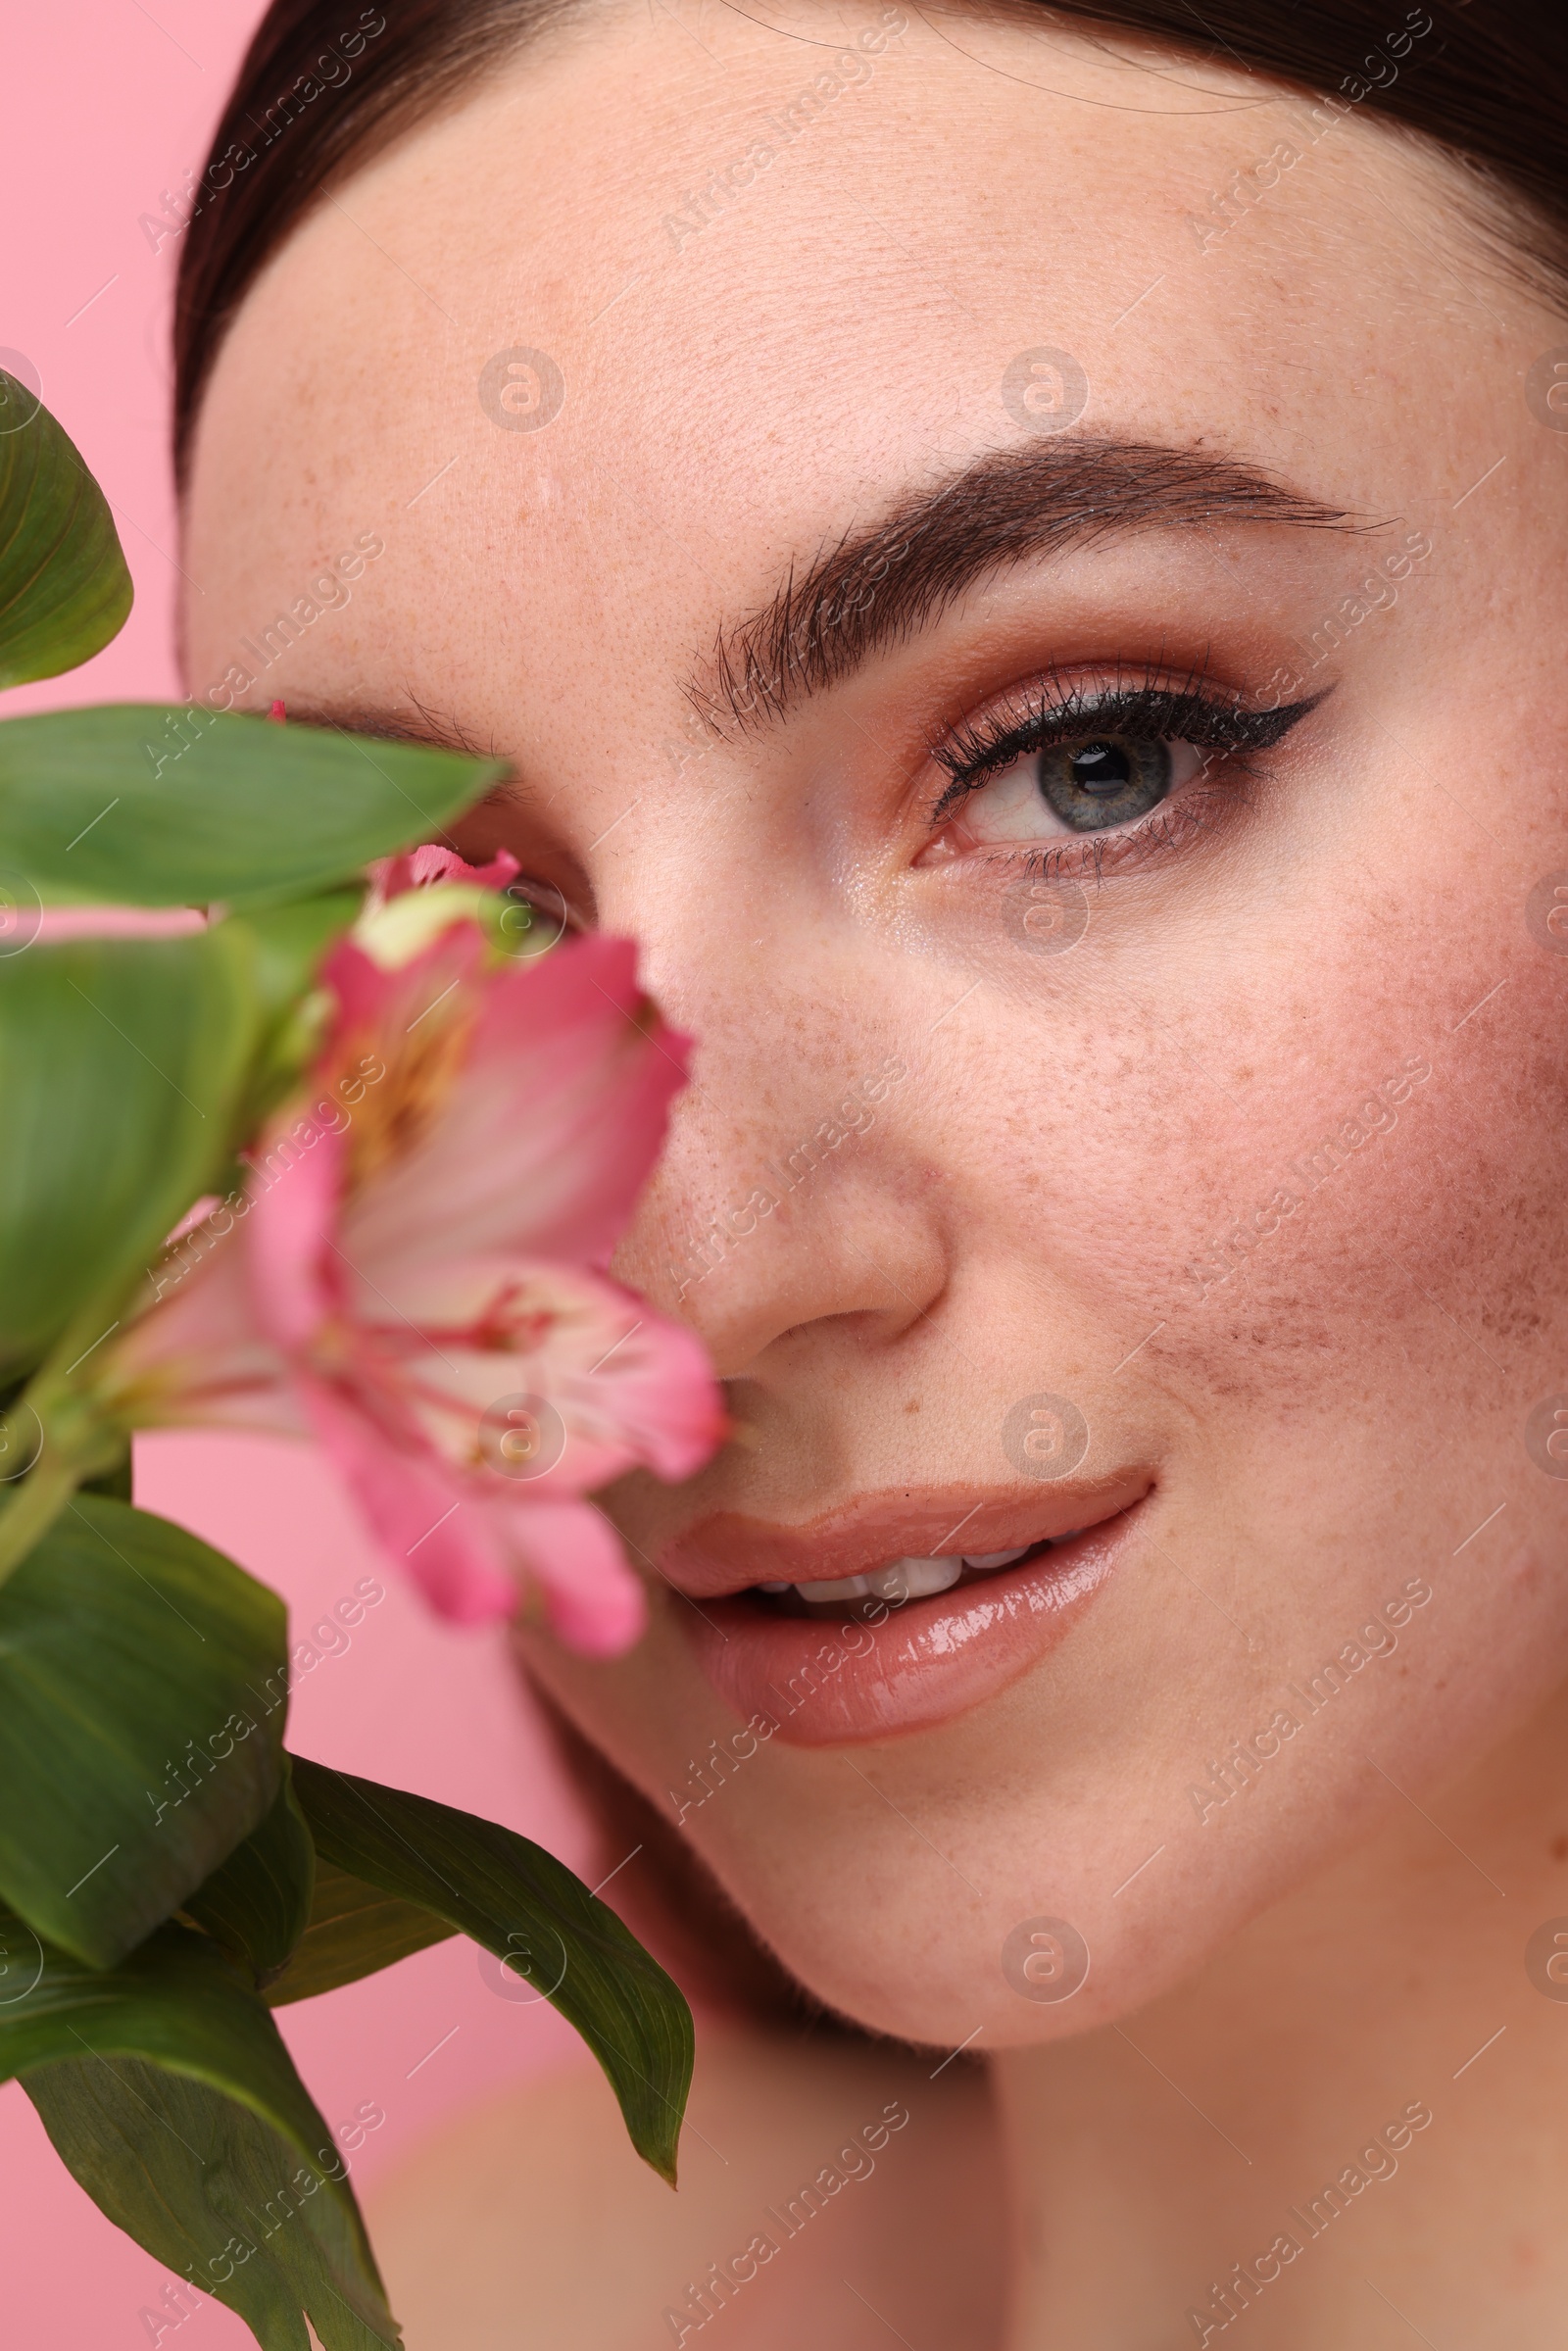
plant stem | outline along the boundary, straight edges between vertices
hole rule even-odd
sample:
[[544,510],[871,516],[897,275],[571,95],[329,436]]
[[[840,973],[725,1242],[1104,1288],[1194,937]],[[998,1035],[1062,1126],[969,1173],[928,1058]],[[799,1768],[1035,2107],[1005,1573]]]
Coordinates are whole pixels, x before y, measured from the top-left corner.
[[105,1318],[127,1293],[124,1281],[115,1291],[87,1300],[11,1408],[29,1410],[38,1423],[43,1445],[36,1464],[0,1504],[0,1587],[34,1548],[81,1484],[113,1466],[122,1455],[128,1434],[104,1416],[92,1394],[73,1386],[71,1375],[92,1331],[105,1336]]
[[43,1537],[74,1492],[81,1474],[78,1466],[60,1459],[40,1461],[17,1489],[0,1515],[0,1585],[11,1575]]

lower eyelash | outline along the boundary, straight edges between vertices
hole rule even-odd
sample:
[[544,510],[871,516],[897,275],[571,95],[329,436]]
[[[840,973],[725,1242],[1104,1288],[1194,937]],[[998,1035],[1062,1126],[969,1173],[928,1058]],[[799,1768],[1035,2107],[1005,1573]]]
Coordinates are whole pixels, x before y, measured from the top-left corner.
[[1108,853],[1121,857],[1175,847],[1226,811],[1218,804],[1236,797],[1229,778],[1250,779],[1262,771],[1245,755],[1271,751],[1323,700],[1327,689],[1298,703],[1264,710],[1248,710],[1238,697],[1224,703],[1200,691],[1203,672],[1192,671],[1180,684],[1156,683],[1158,672],[1146,667],[1141,680],[1090,691],[1048,670],[1044,683],[1052,698],[1039,697],[1023,716],[987,734],[971,728],[931,753],[953,779],[929,814],[936,827],[1018,759],[1055,744],[1098,732],[1149,739],[1184,740],[1227,761],[1228,782],[1202,788],[1207,765],[1199,778],[1133,825],[1038,849],[1022,848],[988,857],[980,850],[970,854],[981,862],[1045,877],[1104,872]]
[[[1245,795],[1231,786],[1214,785],[1204,792],[1200,777],[1174,799],[1164,802],[1133,825],[1071,839],[1059,839],[1039,848],[1022,847],[1000,855],[981,850],[970,853],[972,862],[1043,879],[1102,879],[1108,861],[1136,863],[1146,854],[1164,854],[1193,839],[1228,811],[1216,803],[1245,800]],[[1232,771],[1247,781],[1261,771],[1250,764],[1236,763]]]

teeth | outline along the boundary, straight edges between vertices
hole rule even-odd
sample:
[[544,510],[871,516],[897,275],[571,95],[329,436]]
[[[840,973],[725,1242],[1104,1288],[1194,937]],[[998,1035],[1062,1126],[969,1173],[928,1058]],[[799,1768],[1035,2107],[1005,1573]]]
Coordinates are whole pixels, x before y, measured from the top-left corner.
[[961,1573],[962,1563],[960,1557],[905,1557],[873,1573],[869,1580],[871,1587],[880,1597],[896,1603],[939,1592],[956,1583]]
[[872,1592],[871,1578],[861,1575],[833,1581],[817,1582],[796,1587],[802,1597],[811,1601],[837,1602],[863,1597]]
[[1022,1559],[1034,1545],[1024,1545],[994,1553],[936,1557],[905,1557],[870,1572],[842,1579],[809,1583],[764,1582],[758,1589],[774,1596],[792,1592],[809,1605],[833,1606],[873,1596],[897,1604],[940,1592],[957,1582],[964,1567],[981,1572],[995,1571]]
[[903,1558],[864,1575],[790,1586],[762,1585],[760,1590],[774,1592],[793,1590],[808,1605],[837,1605],[873,1596],[896,1604],[944,1591],[958,1581],[963,1563],[960,1557]]

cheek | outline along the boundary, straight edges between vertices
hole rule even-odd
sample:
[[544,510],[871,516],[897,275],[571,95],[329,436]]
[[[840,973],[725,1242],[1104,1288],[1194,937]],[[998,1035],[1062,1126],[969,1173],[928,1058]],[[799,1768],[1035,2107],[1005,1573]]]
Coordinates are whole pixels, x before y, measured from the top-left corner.
[[[1376,1755],[1419,1803],[1549,1693],[1568,1648],[1568,1587],[1533,1544],[1505,1543],[1479,1574],[1462,1558],[1439,1572],[1393,1654],[1368,1657],[1331,1691],[1321,1670],[1402,1577],[1396,1510],[1357,1553],[1357,1572],[1327,1579],[1308,1537],[1283,1554],[1270,1527],[1239,1529],[1241,1562],[1260,1554],[1306,1604],[1274,1620],[1263,1595],[1239,1593],[1226,1521],[1172,1531],[1175,1552],[1202,1559],[1202,1580],[1223,1609],[1153,1554],[1135,1561],[1116,1609],[1086,1631],[1077,1659],[1030,1678],[989,1708],[926,1739],[847,1754],[764,1746],[685,1820],[682,1832],[783,1964],[818,1997],[873,2029],[950,2049],[983,2024],[989,2047],[1057,2039],[1120,2017],[1166,1991],[1354,1840],[1402,1817],[1402,1801],[1365,1762]],[[658,1620],[644,1651],[611,1674],[567,1665],[557,1692],[669,1821],[668,1787],[685,1788],[690,1758],[730,1729],[685,1664],[671,1628]],[[1029,1988],[1016,1946],[1020,1931],[1041,1918],[1069,1922],[1089,1951],[1088,1977],[1064,1999],[1050,2000],[1050,1968]],[[1257,1739],[1283,1707],[1298,1721],[1291,1737]],[[1233,1792],[1214,1804],[1215,1766],[1229,1771]],[[1250,1744],[1256,1761],[1248,1786],[1235,1757]]]
[[[1568,1100],[1561,1051],[1568,967],[1530,939],[1522,914],[1531,879],[1568,857],[1544,845],[1477,871],[1457,840],[1422,836],[1424,864],[1373,889],[1327,856],[1265,919],[1136,959],[1100,915],[1067,966],[1011,995],[995,1028],[911,1064],[924,1128],[955,1138],[943,1175],[970,1248],[966,1329],[985,1328],[999,1387],[1046,1358],[1109,1456],[1152,1442],[1161,1461],[1160,1522],[1070,1642],[997,1701],[937,1733],[850,1755],[763,1750],[682,1829],[760,1933],[817,1995],[875,2028],[953,2047],[983,2021],[991,2045],[1068,2034],[1152,1999],[1357,1837],[1377,1831],[1397,1801],[1365,1761],[1383,1759],[1418,1802],[1526,1718],[1568,1665],[1568,1483],[1541,1474],[1523,1445],[1530,1405],[1568,1382],[1568,1315],[1559,1281]],[[725,1720],[663,1615],[615,1684],[578,1679],[580,1719],[662,1810]],[[1004,1971],[1007,1935],[1042,1914],[1072,1922],[1093,1954],[1089,1979],[1059,2005],[1023,1995]],[[1434,1587],[1389,1651],[1343,1670],[1341,1688],[1315,1700],[1322,1673],[1416,1573]],[[1297,1716],[1295,1735],[1257,1744],[1282,1708]],[[901,1129],[901,1097],[879,1130]]]
[[[1121,952],[1110,903],[1076,950],[1081,971],[1051,1000],[1018,1003],[1011,1045],[950,1121],[965,1139],[976,1222],[1004,1238],[1013,1283],[1049,1313],[1053,1349],[1090,1387],[1159,1325],[1130,1375],[1134,1387],[1160,1387],[1209,1422],[1206,1437],[1244,1428],[1243,1413],[1344,1420],[1370,1408],[1401,1436],[1475,1461],[1521,1413],[1495,1369],[1546,1389],[1568,1342],[1568,1306],[1553,1276],[1568,1220],[1561,1175],[1568,1136],[1568,960],[1541,951],[1523,921],[1530,870],[1496,860],[1479,873],[1453,841],[1436,841],[1425,867],[1378,888],[1346,882],[1339,858],[1306,857],[1297,905],[1260,913],[1255,942],[1232,915],[1217,943],[1179,920],[1159,956]],[[1125,1385],[1104,1397],[1113,1422],[1135,1390]]]
[[[1360,965],[1332,1024],[1321,1004],[1295,1074],[1275,1079],[1222,1161],[1224,1201],[1211,1176],[1203,1190],[1211,1239],[1173,1299],[1168,1328],[1151,1350],[1216,1436],[1254,1450],[1262,1438],[1300,1482],[1290,1502],[1316,1517],[1333,1502],[1317,1486],[1322,1464],[1345,1448],[1369,1479],[1368,1502],[1391,1471],[1429,1470],[1433,1486],[1406,1496],[1405,1544],[1429,1529],[1445,1557],[1493,1503],[1467,1514],[1472,1496],[1530,1485],[1523,1425],[1536,1398],[1557,1388],[1568,1344],[1568,1302],[1556,1278],[1568,1219],[1561,1172],[1568,1144],[1560,985],[1522,945],[1506,955],[1492,952],[1450,957],[1431,987],[1397,959]],[[1415,1080],[1380,1133],[1359,1109],[1365,1086],[1398,1076]],[[1274,1228],[1252,1208],[1284,1190],[1297,1204]]]

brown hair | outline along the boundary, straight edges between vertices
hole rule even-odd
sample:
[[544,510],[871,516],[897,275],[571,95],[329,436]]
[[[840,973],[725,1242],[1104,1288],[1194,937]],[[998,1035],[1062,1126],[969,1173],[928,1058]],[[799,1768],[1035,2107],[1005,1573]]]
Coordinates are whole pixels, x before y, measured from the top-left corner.
[[[1470,211],[1499,255],[1559,293],[1568,271],[1568,14],[1562,0],[1439,0],[1401,10],[1397,0],[1204,0],[1201,12],[1185,0],[1075,0],[1071,9],[1037,8],[1053,24],[1095,24],[1166,42],[1202,62],[1243,69],[1342,106],[1347,100],[1437,141],[1469,170],[1476,198]],[[203,389],[228,325],[261,269],[319,199],[324,183],[369,160],[411,127],[463,99],[490,64],[535,32],[581,10],[583,0],[390,0],[345,24],[343,0],[274,0],[248,49],[200,180],[181,257],[174,324],[174,455],[181,481]]]

